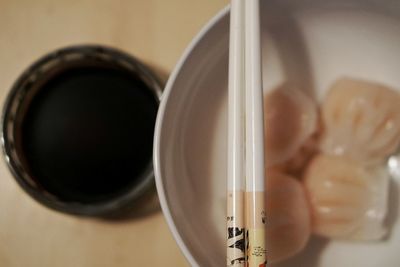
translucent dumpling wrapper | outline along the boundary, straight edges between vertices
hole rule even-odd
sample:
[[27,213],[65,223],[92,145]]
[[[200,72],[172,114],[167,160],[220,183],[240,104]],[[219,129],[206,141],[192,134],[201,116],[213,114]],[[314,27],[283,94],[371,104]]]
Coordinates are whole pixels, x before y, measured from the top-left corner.
[[318,149],[318,133],[316,132],[306,141],[301,146],[293,156],[286,161],[280,164],[273,165],[268,167],[268,170],[272,171],[276,171],[288,174],[292,176],[292,177],[301,178],[304,170],[308,163],[316,153]]
[[268,258],[269,263],[278,262],[288,258],[300,252],[306,245],[311,233],[310,213],[304,189],[301,183],[291,176],[275,172],[267,172],[266,177],[266,202],[267,222],[266,231]]
[[359,162],[344,157],[332,156],[320,154],[311,161],[305,172],[304,178],[304,182],[309,199],[311,209],[313,232],[322,236],[341,239],[364,241],[381,240],[387,233],[387,228],[384,224],[388,209],[388,194],[389,178],[387,173],[383,167],[364,167]]
[[343,78],[336,82],[327,95],[322,105],[322,111],[323,135],[321,141],[321,150],[325,153],[336,155],[343,155],[367,163],[376,162],[383,159],[391,154],[398,148],[400,141],[400,95],[398,92],[379,84],[358,80]]
[[265,165],[268,167],[278,164],[282,164],[292,158],[302,145],[315,131],[317,127],[317,107],[313,100],[298,89],[289,87],[287,85],[283,85],[265,95],[264,99],[265,151]]

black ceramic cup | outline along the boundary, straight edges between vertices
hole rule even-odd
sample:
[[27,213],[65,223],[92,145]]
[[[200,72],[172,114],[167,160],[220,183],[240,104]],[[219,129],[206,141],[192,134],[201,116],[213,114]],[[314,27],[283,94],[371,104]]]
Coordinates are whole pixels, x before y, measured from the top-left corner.
[[88,45],[63,48],[46,55],[28,68],[17,80],[11,89],[4,105],[2,120],[2,142],[5,159],[18,184],[33,198],[48,207],[62,212],[79,215],[106,217],[118,216],[138,205],[150,192],[154,192],[154,180],[152,160],[153,134],[158,106],[162,90],[161,84],[152,72],[135,58],[123,52],[108,47]]

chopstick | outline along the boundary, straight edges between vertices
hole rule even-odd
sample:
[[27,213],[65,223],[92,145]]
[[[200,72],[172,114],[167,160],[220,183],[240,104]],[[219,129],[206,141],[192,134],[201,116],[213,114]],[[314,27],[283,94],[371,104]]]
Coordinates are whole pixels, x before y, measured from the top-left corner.
[[264,186],[263,101],[261,73],[261,60],[259,14],[259,0],[231,0],[230,36],[229,69],[228,136],[228,168],[227,191],[227,266],[258,266],[266,266],[265,231]]
[[264,175],[265,171],[264,166],[264,141],[263,98],[261,64],[260,27],[259,0],[245,0],[245,79],[246,95],[245,100],[246,142],[245,152],[246,172],[246,194],[245,199],[246,221],[245,219],[246,231],[247,255],[248,267],[255,267],[266,266],[265,221],[266,220],[264,190]]
[[245,105],[244,54],[244,0],[231,0],[230,26],[229,72],[228,97],[228,163],[227,175],[228,173],[227,185],[227,266],[231,266],[244,267],[246,262],[245,253],[245,237],[244,202],[245,180],[245,152],[244,148],[245,144]]

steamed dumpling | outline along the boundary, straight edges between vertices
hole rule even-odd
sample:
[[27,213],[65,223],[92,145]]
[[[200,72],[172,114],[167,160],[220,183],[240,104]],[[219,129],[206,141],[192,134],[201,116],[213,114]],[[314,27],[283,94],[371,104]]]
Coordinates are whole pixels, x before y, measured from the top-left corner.
[[334,84],[327,96],[322,106],[322,117],[324,132],[321,142],[321,148],[324,153],[336,155],[345,155],[351,158],[366,162],[376,161],[382,159],[395,151],[399,145],[400,141],[400,97],[399,93],[382,85],[369,82],[351,79],[341,79]]
[[294,156],[303,143],[311,136],[316,129],[317,119],[317,115],[316,106],[314,102],[300,90],[290,89],[284,85],[265,95],[264,99],[265,151],[265,165],[268,167],[285,162]]
[[317,134],[313,134],[307,141],[305,141],[293,156],[283,163],[268,167],[268,170],[282,172],[299,178],[302,177],[302,172],[303,174],[304,169],[315,154],[318,147],[318,138]]
[[273,263],[290,257],[301,251],[306,245],[310,235],[311,229],[309,209],[304,189],[300,182],[290,176],[279,173],[273,172],[267,173],[266,192],[266,201],[267,223],[266,233],[267,239],[267,249],[269,262]]
[[378,169],[365,169],[360,163],[344,157],[330,156],[321,154],[313,159],[305,172],[304,178],[304,182],[311,206],[313,232],[322,236],[334,238],[354,240],[377,240],[383,238],[387,231],[384,225],[384,220],[387,213],[388,191],[388,177],[384,172]]

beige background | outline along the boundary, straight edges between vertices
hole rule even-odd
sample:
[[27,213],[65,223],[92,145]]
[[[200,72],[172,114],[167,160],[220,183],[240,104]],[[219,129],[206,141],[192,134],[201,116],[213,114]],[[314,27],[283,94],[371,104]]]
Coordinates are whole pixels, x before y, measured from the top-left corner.
[[[110,45],[131,53],[153,67],[165,78],[176,63],[185,48],[193,37],[206,22],[228,2],[227,0],[142,0],[131,1],[103,0],[0,0],[0,98],[1,104],[12,83],[26,66],[39,57],[53,49],[72,44],[95,43]],[[0,165],[0,267],[6,267],[89,266],[174,266],[178,267],[188,265],[174,241],[160,211],[135,220],[114,223],[63,215],[47,209],[35,202],[19,188],[1,158]]]

